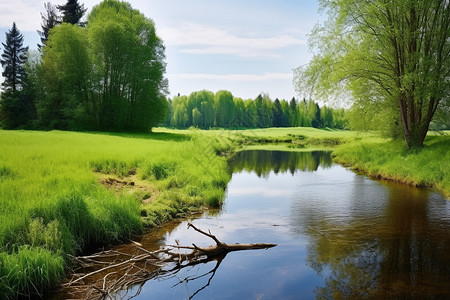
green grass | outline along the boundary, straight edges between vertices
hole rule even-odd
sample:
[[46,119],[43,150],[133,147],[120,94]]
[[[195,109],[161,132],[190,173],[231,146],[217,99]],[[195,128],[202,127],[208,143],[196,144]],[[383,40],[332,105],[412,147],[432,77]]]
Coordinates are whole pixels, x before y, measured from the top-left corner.
[[450,197],[450,136],[444,136],[430,135],[425,139],[425,148],[410,151],[406,151],[403,141],[387,141],[383,142],[369,141],[362,140],[362,141],[340,146],[334,153],[336,161],[350,166],[355,169],[363,171],[372,177],[388,179],[413,185],[434,188],[442,192],[446,197]]
[[[144,226],[156,226],[191,209],[196,209],[205,205],[220,205],[224,195],[224,189],[230,178],[225,158],[217,156],[222,146],[213,139],[196,137],[171,132],[147,134],[115,134],[62,132],[14,131],[0,131],[0,294],[13,298],[19,295],[39,294],[45,289],[55,285],[70,266],[69,254],[76,254],[92,246],[119,242],[143,230]],[[107,188],[98,181],[101,176],[142,183],[152,188],[152,192],[138,191],[131,193]],[[152,193],[157,197],[143,204],[142,199],[149,198]]]
[[[442,192],[446,197],[450,198],[450,169],[449,165],[450,157],[450,139],[449,132],[429,132],[423,150],[406,151],[403,140],[393,141],[382,137],[376,132],[362,132],[298,127],[296,128],[276,128],[241,130],[194,130],[197,134],[213,136],[221,138],[234,147],[241,149],[297,151],[305,151],[331,149],[335,151],[336,161],[362,171],[375,178],[382,178],[414,185],[433,188]],[[178,130],[158,129],[163,132],[185,134],[193,130]]]

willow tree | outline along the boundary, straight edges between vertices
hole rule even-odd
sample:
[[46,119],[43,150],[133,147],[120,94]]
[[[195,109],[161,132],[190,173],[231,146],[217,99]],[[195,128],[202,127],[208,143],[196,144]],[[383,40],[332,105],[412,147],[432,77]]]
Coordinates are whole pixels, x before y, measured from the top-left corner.
[[317,52],[309,65],[296,70],[296,87],[298,91],[322,97],[329,95],[338,90],[351,90],[350,98],[362,102],[380,102],[386,107],[397,112],[399,125],[402,127],[407,148],[422,147],[431,121],[440,103],[447,103],[450,92],[449,78],[450,74],[450,4],[448,0],[430,0],[426,1],[404,0],[320,0],[322,8],[327,11],[329,18],[324,24],[316,27],[311,35],[311,45]]

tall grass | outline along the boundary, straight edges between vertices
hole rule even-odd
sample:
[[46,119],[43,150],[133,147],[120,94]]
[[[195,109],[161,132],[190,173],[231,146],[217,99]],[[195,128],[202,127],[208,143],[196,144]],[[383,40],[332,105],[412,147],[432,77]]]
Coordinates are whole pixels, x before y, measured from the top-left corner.
[[[172,133],[139,135],[112,135],[65,132],[0,131],[0,294],[12,298],[22,295],[40,294],[47,287],[55,285],[62,277],[70,261],[67,254],[76,254],[93,245],[119,242],[142,230],[144,225],[155,226],[190,209],[209,204],[219,204],[223,197],[225,187],[230,178],[225,159],[214,154],[214,141],[207,139],[194,140]],[[152,202],[143,204],[137,195],[108,189],[99,183],[98,174],[118,178],[133,176],[156,188],[158,195]]]

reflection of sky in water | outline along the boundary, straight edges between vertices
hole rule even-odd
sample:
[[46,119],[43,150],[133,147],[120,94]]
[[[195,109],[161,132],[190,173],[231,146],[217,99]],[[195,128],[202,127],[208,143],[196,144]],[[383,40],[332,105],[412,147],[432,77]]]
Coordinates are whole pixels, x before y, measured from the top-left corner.
[[[441,257],[433,268],[439,275],[441,280],[450,280],[450,275],[445,277],[448,268],[442,268],[441,264],[450,265],[450,215],[450,204],[439,194],[403,186],[377,182],[356,174],[338,165],[328,164],[313,171],[276,173],[271,171],[261,178],[255,172],[242,170],[234,174],[228,186],[228,194],[222,212],[216,216],[206,214],[192,222],[204,231],[208,229],[222,241],[228,243],[250,243],[257,242],[278,243],[277,247],[266,250],[254,250],[230,253],[222,262],[209,286],[196,295],[195,299],[311,299],[319,295],[326,297],[334,294],[349,298],[354,288],[363,290],[359,285],[370,283],[368,287],[383,292],[380,281],[386,277],[387,281],[403,279],[403,271],[394,267],[386,268],[386,259],[394,250],[405,251],[400,247],[414,248],[420,236],[412,232],[419,230],[422,223],[427,223],[426,228],[430,233],[423,245],[436,248],[433,254]],[[178,282],[177,278],[163,281],[156,279],[148,282],[138,298],[167,299],[184,299],[206,284],[209,276],[174,286]],[[191,229],[187,231],[185,222],[164,237],[169,245],[178,240],[181,245],[195,244],[199,246],[213,245],[213,241]],[[189,273],[178,273],[179,279],[196,274],[200,275],[214,268],[215,262],[194,267]],[[390,242],[398,239],[410,241],[403,246]],[[430,252],[417,253],[429,259]],[[411,282],[405,281],[403,285],[411,287]],[[433,241],[444,240],[439,246]],[[427,268],[426,263],[420,262],[422,268]],[[410,274],[406,278],[422,275]],[[411,224],[402,220],[412,219]],[[410,212],[405,207],[413,207]],[[387,289],[396,291],[392,286]]]

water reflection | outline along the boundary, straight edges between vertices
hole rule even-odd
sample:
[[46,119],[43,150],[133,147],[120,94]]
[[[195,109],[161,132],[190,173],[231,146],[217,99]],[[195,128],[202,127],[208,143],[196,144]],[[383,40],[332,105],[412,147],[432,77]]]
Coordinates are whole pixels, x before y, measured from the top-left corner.
[[242,151],[235,154],[230,161],[230,165],[234,173],[245,171],[253,171],[260,177],[266,178],[272,170],[276,174],[290,172],[293,176],[296,171],[316,171],[319,166],[323,168],[329,168],[332,164],[331,151],[295,152],[275,151],[255,150],[249,151]]
[[445,297],[450,295],[450,217],[447,212],[450,204],[439,194],[398,184],[386,183],[382,185],[374,182],[364,182],[358,175],[353,182],[353,191],[363,191],[358,198],[357,193],[347,201],[340,199],[340,193],[335,193],[334,197],[339,204],[339,214],[333,206],[323,207],[324,201],[293,201],[292,224],[295,232],[305,234],[309,239],[307,264],[325,278],[325,285],[315,288],[316,297],[328,299],[333,298],[357,299],[388,298],[416,299]]

